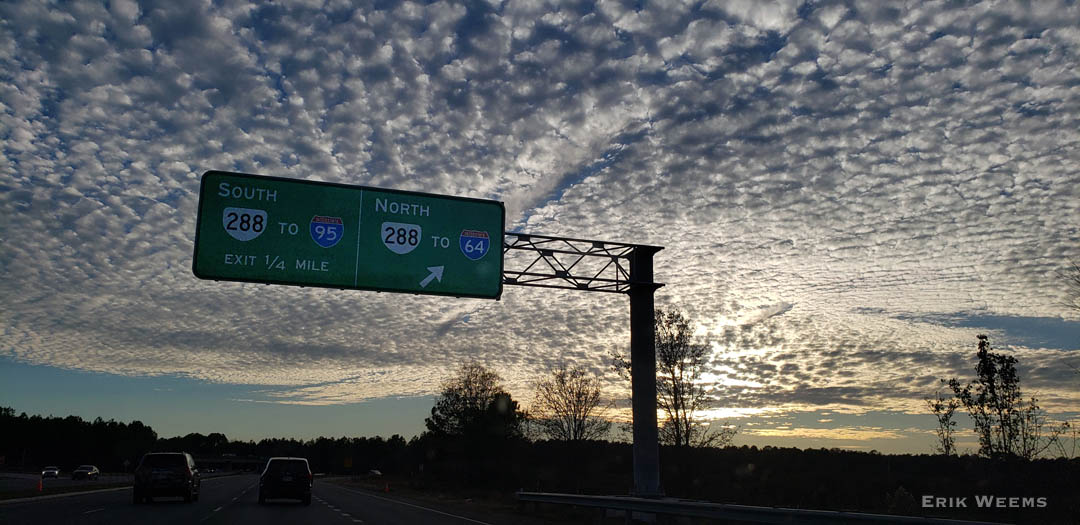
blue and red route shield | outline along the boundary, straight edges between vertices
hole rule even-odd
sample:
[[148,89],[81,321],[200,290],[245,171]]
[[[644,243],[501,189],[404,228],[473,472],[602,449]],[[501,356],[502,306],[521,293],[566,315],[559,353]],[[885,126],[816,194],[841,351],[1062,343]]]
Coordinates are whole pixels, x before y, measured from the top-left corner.
[[487,231],[469,230],[463,230],[460,235],[459,240],[459,245],[462,252],[466,257],[474,261],[482,258],[489,251],[490,245],[490,239]]
[[343,236],[344,232],[343,220],[338,217],[318,216],[314,216],[310,223],[310,233],[313,240],[320,246],[324,248],[329,248],[337,244]]

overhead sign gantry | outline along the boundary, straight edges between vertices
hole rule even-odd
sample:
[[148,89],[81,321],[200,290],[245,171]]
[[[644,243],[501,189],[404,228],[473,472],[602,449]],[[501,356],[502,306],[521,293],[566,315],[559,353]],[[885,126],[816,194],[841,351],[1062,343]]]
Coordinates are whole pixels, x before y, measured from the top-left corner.
[[498,299],[502,291],[502,238],[505,212],[502,202],[209,170],[202,176],[196,232],[193,273],[205,279]]
[[[626,294],[630,299],[633,420],[634,494],[655,498],[661,495],[656,408],[654,329],[654,291],[662,285],[654,282],[652,257],[663,247],[504,232],[505,210],[502,202],[209,170],[202,176],[196,229],[193,273],[204,279],[499,299],[503,284]],[[512,252],[521,265],[504,272],[504,261]]]

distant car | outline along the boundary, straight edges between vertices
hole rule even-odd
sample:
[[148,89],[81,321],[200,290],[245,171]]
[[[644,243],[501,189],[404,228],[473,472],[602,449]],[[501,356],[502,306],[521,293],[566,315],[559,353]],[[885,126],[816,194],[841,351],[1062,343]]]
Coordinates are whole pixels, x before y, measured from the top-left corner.
[[81,465],[73,471],[71,477],[73,480],[82,479],[94,480],[98,479],[100,472],[96,466],[92,465]]
[[41,476],[43,478],[58,478],[60,471],[59,467],[53,466],[46,466],[43,470]]
[[264,470],[260,476],[258,502],[263,505],[267,499],[282,498],[298,499],[305,505],[310,505],[313,476],[307,459],[294,457],[274,457],[269,459]]
[[146,453],[135,471],[133,491],[133,503],[137,504],[151,501],[156,496],[180,496],[188,503],[198,500],[201,488],[201,481],[199,473],[191,454],[183,452]]

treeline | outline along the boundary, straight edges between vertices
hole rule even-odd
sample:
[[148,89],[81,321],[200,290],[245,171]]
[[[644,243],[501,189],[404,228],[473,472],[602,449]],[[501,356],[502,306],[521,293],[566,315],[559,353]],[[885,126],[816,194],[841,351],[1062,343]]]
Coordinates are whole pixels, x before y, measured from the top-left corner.
[[252,466],[269,457],[278,456],[307,457],[316,471],[337,474],[365,473],[372,469],[382,469],[394,473],[408,472],[412,459],[418,453],[408,454],[409,444],[402,436],[395,435],[388,439],[380,437],[328,438],[305,440],[273,438],[257,441],[231,441],[222,433],[201,434],[191,433],[180,437],[160,438],[152,428],[139,421],[128,423],[98,418],[88,421],[76,416],[63,417],[17,414],[12,407],[0,407],[0,457],[4,458],[0,468],[8,470],[35,471],[54,464],[67,472],[81,464],[93,464],[105,472],[131,472],[144,453],[155,451],[186,451],[205,462],[220,463],[226,458],[235,458],[238,465]]
[[4,460],[4,466],[10,469],[35,469],[50,465],[56,465],[69,470],[81,464],[93,464],[105,471],[120,471],[129,470],[142,454],[152,449],[158,441],[158,436],[152,428],[138,421],[127,423],[97,418],[90,422],[76,416],[57,417],[21,414],[16,415],[14,408],[0,406],[0,455]]
[[[997,460],[971,455],[946,457],[941,455],[891,455],[835,449],[757,448],[741,447],[682,449],[664,447],[661,452],[662,480],[667,494],[678,497],[748,505],[928,516],[1001,522],[1046,523],[1075,523],[1080,516],[1080,502],[1074,494],[1080,480],[1080,459]],[[1036,506],[1023,508],[977,508],[974,497],[988,496],[1036,499]],[[943,509],[923,507],[925,496],[966,500],[967,507]],[[1037,498],[1045,498],[1045,506],[1038,506]]]
[[309,440],[274,438],[251,441],[229,441],[223,434],[215,433],[208,435],[194,433],[181,437],[160,439],[154,448],[163,451],[185,451],[212,463],[231,465],[240,470],[261,467],[261,462],[270,457],[283,456],[306,457],[315,472],[331,474],[364,474],[373,469],[393,473],[409,472],[410,456],[408,452],[408,442],[401,435],[393,435],[389,439],[381,437],[347,437],[333,438],[321,437]]

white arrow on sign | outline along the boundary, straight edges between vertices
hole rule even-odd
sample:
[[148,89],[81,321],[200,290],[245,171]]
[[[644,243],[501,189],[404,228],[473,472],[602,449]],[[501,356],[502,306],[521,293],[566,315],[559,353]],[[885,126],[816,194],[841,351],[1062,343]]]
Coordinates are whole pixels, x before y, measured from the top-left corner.
[[444,266],[437,266],[433,267],[428,267],[427,269],[430,273],[427,277],[420,282],[421,288],[425,288],[433,279],[437,279],[440,283],[441,281],[444,269]]

